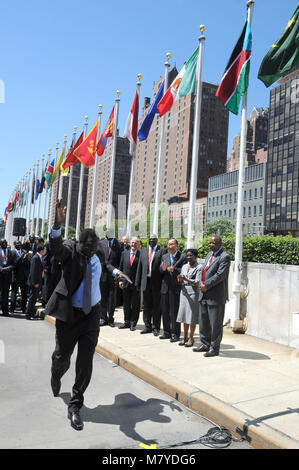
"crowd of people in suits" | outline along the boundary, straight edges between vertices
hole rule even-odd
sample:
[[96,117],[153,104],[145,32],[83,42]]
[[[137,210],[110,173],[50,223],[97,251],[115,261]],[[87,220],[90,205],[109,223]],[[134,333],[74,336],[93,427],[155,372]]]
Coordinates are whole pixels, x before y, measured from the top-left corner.
[[[148,240],[148,247],[141,249],[139,237],[132,237],[130,241],[125,236],[121,243],[108,232],[106,238],[100,241],[106,260],[126,275],[131,281],[120,279],[116,285],[112,274],[101,277],[101,292],[102,292],[100,325],[114,327],[114,311],[117,305],[123,304],[124,321],[118,328],[134,331],[142,309],[144,327],[140,334],[152,333],[162,340],[168,340],[173,343],[178,342],[179,346],[192,347],[194,343],[194,334],[197,324],[200,328],[200,345],[192,350],[196,352],[204,352],[206,357],[218,356],[223,330],[224,310],[225,304],[228,299],[228,279],[230,263],[230,256],[221,248],[222,242],[219,236],[212,237],[209,244],[210,250],[203,265],[198,264],[198,251],[190,247],[185,253],[179,252],[178,241],[174,238],[169,238],[167,248],[158,246],[158,237],[153,233]],[[183,339],[180,340],[182,324],[183,326]],[[159,333],[163,325],[163,334]],[[122,293],[122,302],[119,301]]]

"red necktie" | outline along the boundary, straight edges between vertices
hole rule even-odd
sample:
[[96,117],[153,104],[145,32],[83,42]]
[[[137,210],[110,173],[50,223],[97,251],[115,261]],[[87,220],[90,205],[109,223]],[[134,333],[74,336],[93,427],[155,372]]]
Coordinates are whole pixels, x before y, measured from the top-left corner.
[[134,261],[134,252],[132,252],[130,259],[130,265],[131,267]]
[[213,252],[202,274],[202,281],[203,283],[205,279],[205,275],[208,268],[212,261],[214,255]]

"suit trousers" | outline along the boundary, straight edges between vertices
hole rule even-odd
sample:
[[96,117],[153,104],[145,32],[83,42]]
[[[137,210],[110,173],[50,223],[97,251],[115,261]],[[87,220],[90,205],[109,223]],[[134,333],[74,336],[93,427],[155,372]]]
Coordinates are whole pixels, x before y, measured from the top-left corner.
[[23,313],[26,311],[27,299],[28,286],[27,286],[26,282],[14,281],[11,286],[11,302],[10,309],[13,313],[16,307],[16,299],[18,291],[19,287],[20,288],[21,294],[21,309]]
[[143,321],[146,329],[153,329],[160,330],[161,320],[161,300],[160,287],[157,288],[153,286],[153,283],[150,277],[147,277],[147,283],[146,288],[143,292]]
[[1,306],[3,314],[7,315],[8,313],[8,303],[9,291],[11,283],[11,273],[0,273],[0,288],[2,299]]
[[115,283],[113,277],[108,275],[107,280],[101,282],[100,285],[101,294],[100,311],[100,318],[107,322],[113,322],[114,318],[114,314],[116,303],[116,288]]
[[163,329],[165,334],[180,336],[181,324],[176,321],[179,307],[180,293],[176,293],[170,290],[165,294],[161,294],[162,315],[163,321]]
[[221,342],[223,334],[223,324],[225,308],[225,304],[218,304],[210,305],[205,301],[201,301],[199,308],[199,324],[200,340],[202,344],[209,348],[213,348],[217,352],[219,352]]
[[26,314],[32,317],[35,316],[36,312],[36,303],[40,294],[40,287],[36,288],[33,286],[30,287],[30,292],[27,307]]
[[60,380],[69,368],[72,354],[77,344],[77,354],[75,368],[76,373],[75,382],[72,389],[72,395],[68,406],[69,412],[78,411],[83,405],[84,398],[83,395],[91,379],[93,364],[93,358],[99,335],[99,304],[96,304],[88,315],[85,315],[83,311],[74,308],[74,321],[70,324],[66,323],[56,319],[56,344],[55,349],[52,355],[52,364],[51,371],[53,379]]
[[139,318],[140,306],[140,293],[134,285],[129,285],[123,289],[123,303],[124,319],[124,323],[128,324],[129,323],[137,324]]

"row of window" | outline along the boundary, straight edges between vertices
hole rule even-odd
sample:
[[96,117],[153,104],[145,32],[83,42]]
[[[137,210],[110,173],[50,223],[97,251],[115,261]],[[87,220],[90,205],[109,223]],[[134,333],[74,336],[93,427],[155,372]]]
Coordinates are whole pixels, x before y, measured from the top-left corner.
[[[209,197],[209,199],[208,203],[209,207],[214,207],[219,205],[225,205],[229,203],[236,202],[237,202],[237,192],[232,193],[219,196],[211,197]],[[259,187],[261,188],[257,188],[246,190],[244,190],[243,200],[246,201],[248,196],[248,200],[257,199],[259,196],[259,198],[263,198],[263,187]]]
[[[255,204],[255,206],[243,207],[243,217],[252,217],[262,216],[263,214],[263,205],[256,206]],[[232,209],[208,212],[208,219],[222,217],[226,217],[230,218],[232,217],[236,217],[236,208]]]

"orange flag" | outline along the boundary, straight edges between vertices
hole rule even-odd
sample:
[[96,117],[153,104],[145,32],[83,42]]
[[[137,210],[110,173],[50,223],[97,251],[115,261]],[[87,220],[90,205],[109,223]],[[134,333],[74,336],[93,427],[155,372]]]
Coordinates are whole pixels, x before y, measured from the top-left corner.
[[83,131],[76,143],[73,142],[70,149],[61,165],[62,170],[66,170],[69,167],[77,163],[79,163],[78,159],[75,156],[73,152],[81,144],[83,140]]
[[95,156],[97,139],[98,123],[97,121],[96,123],[90,132],[80,145],[73,151],[73,153],[83,165],[84,167],[89,168],[95,164]]

